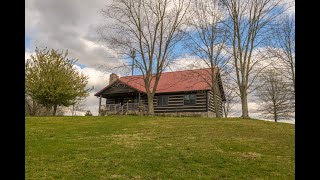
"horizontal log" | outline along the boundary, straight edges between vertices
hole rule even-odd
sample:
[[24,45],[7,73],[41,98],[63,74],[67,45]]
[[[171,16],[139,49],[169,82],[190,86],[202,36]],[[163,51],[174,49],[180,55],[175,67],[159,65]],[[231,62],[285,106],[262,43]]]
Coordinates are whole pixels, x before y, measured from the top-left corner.
[[204,109],[187,109],[173,110],[154,110],[156,114],[157,113],[164,113],[169,112],[167,113],[172,112],[206,112],[206,111],[205,107]]
[[[174,101],[176,102],[170,102],[169,100],[168,105],[184,105],[184,101],[178,101],[180,102]],[[196,101],[195,105],[196,104],[197,105],[202,104],[206,105],[207,102],[204,100],[202,101]],[[157,105],[157,102],[153,102],[154,105]]]
[[[182,103],[183,105],[184,101],[183,100],[181,101],[170,101],[169,99],[168,103],[172,103],[173,104],[178,103]],[[196,103],[206,103],[206,99],[199,99],[201,100],[196,100]],[[157,104],[157,101],[153,101],[154,104]]]
[[[187,93],[186,94],[176,95],[165,95],[164,96],[168,96],[170,98],[182,98],[186,95],[190,95]],[[196,97],[202,97],[207,95],[204,93],[200,93],[202,94],[196,94]],[[163,95],[156,95],[153,97],[163,96]]]
[[202,109],[207,107],[204,106],[179,106],[175,107],[171,106],[156,106],[158,107],[153,107],[158,110],[167,109]]
[[[184,105],[186,104],[183,103],[168,103],[168,105],[181,105],[179,106]],[[204,101],[202,102],[196,102],[195,106],[196,105],[206,105],[206,102]]]
[[[168,101],[184,101],[184,100],[183,96],[182,98],[168,98]],[[202,97],[196,97],[196,100],[206,100],[206,97],[204,96],[200,96]],[[159,98],[154,98],[153,101],[157,101],[158,99]]]
[[[178,97],[170,97],[170,96],[167,98],[172,99],[184,99],[184,96]],[[199,95],[197,96],[195,97],[197,98],[206,98],[206,95]]]
[[192,107],[206,107],[206,105],[202,104],[203,105],[199,105],[195,104],[196,105],[178,105],[164,106],[153,106],[155,107],[159,107],[164,108],[168,107],[169,108],[177,108]]

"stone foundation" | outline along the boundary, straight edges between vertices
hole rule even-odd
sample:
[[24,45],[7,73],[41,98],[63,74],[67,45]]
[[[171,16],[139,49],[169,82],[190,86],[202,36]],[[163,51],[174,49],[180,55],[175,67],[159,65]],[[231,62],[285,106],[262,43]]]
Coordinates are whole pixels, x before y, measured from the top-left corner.
[[154,114],[160,116],[177,117],[216,117],[216,114],[213,112],[177,112],[173,113],[156,113]]
[[[171,113],[155,113],[155,115],[159,116],[176,117],[216,117],[216,114],[213,112],[175,112]],[[144,115],[144,113],[143,112],[135,111],[128,111],[124,114],[127,115]],[[100,116],[103,116],[114,115],[117,113],[115,112],[105,112],[100,114]]]
[[144,115],[143,112],[136,111],[130,110],[129,110],[123,114],[120,113],[120,114],[114,111],[106,111],[102,113],[100,113],[100,116],[116,115]]

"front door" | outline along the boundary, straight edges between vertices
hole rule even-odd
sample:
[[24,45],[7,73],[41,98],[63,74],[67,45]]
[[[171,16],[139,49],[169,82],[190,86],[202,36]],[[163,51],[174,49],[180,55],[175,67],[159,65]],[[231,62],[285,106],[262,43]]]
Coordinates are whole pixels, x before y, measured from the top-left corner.
[[124,99],[122,98],[116,98],[115,100],[115,104],[117,104],[121,103],[122,106],[124,103]]

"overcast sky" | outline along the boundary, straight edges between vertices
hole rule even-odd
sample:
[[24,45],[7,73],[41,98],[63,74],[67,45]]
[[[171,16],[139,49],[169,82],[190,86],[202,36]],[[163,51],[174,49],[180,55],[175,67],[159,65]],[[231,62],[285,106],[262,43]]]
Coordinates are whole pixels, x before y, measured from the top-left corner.
[[[25,9],[26,14],[25,18],[25,55],[26,59],[33,53],[36,46],[41,48],[45,47],[63,50],[68,49],[70,58],[78,59],[77,69],[90,77],[88,86],[94,86],[94,90],[87,99],[86,104],[86,108],[96,115],[98,110],[98,99],[92,95],[102,88],[107,85],[106,79],[107,80],[110,72],[105,72],[97,68],[98,65],[106,64],[106,62],[117,61],[118,59],[116,54],[111,50],[103,46],[99,41],[99,37],[96,30],[98,26],[106,23],[99,11],[112,1],[110,0],[92,0],[88,1],[72,0],[26,0],[26,5]],[[257,107],[256,103],[252,102],[249,105],[250,114],[253,118],[255,116],[254,112]],[[188,65],[188,61],[183,58],[180,62],[179,69],[182,69]],[[233,115],[240,116],[241,110],[241,105],[235,107],[236,113]]]

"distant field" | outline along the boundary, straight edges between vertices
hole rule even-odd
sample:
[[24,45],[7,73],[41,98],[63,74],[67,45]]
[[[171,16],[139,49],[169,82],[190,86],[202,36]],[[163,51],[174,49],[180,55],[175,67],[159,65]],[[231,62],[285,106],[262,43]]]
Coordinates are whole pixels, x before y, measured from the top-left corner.
[[294,179],[294,150],[295,146],[294,135],[295,125],[291,124],[270,122],[255,120],[248,120],[232,118],[228,119],[220,119],[181,117],[150,117],[128,116],[111,116],[109,117],[26,117],[26,179],[166,179]]

